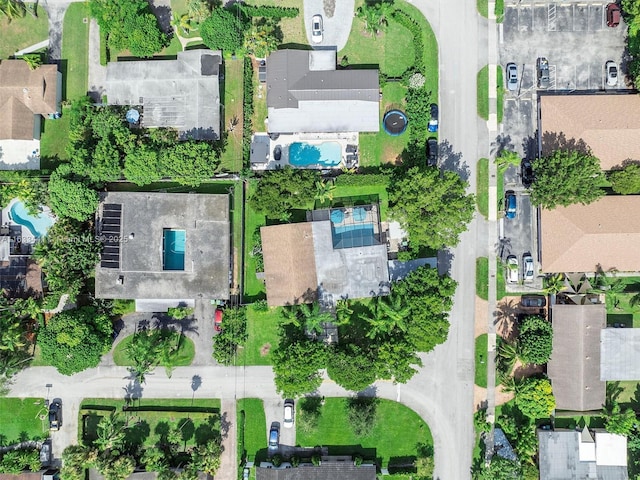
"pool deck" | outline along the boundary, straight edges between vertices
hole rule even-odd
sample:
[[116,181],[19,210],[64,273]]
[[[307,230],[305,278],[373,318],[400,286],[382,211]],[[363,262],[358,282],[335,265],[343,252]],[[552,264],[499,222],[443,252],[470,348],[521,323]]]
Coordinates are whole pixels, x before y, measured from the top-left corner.
[[[37,239],[29,229],[29,228],[14,221],[10,213],[12,206],[20,199],[14,198],[8,203],[6,207],[2,209],[1,218],[2,226],[10,226],[12,232],[11,236],[15,238],[19,236],[23,246],[32,245],[36,243]],[[42,206],[42,215],[47,215],[52,217],[55,223],[55,217],[50,208],[46,206]],[[13,233],[17,227],[21,230],[20,236]]]
[[[252,142],[252,152],[254,147],[260,144],[262,153],[257,153],[255,158],[252,153],[251,166],[252,170],[261,171],[279,169],[288,165],[294,168],[303,168],[321,170],[338,170],[346,168],[358,168],[357,150],[359,145],[359,136],[358,132],[344,133],[308,133],[280,134],[277,140],[273,140],[264,132],[254,134]],[[301,142],[313,145],[319,145],[326,142],[334,142],[341,145],[341,162],[335,166],[311,165],[304,167],[298,167],[289,163],[289,144]],[[279,161],[274,160],[272,153],[277,146],[282,146],[282,155]],[[355,151],[350,151],[355,146]]]

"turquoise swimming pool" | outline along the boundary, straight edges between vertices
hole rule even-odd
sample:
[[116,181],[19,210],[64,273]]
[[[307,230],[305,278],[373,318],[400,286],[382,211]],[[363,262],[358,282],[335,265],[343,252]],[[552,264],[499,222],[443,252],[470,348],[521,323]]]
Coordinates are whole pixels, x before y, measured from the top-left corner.
[[163,229],[163,270],[184,270],[185,266],[185,256],[186,234],[185,230],[167,229]]
[[48,229],[54,224],[54,219],[49,215],[45,213],[40,213],[34,216],[35,215],[30,214],[25,204],[22,201],[18,200],[13,203],[10,209],[10,214],[11,218],[15,223],[26,227],[36,239],[46,236]]
[[342,157],[342,148],[340,144],[336,142],[324,142],[318,145],[314,145],[302,142],[296,142],[289,145],[289,162],[292,166],[301,167],[315,166],[328,167],[336,167],[341,163]]
[[335,249],[359,247],[370,246],[379,244],[375,234],[374,224],[369,222],[365,223],[355,224],[340,226],[332,222],[332,233],[333,245]]

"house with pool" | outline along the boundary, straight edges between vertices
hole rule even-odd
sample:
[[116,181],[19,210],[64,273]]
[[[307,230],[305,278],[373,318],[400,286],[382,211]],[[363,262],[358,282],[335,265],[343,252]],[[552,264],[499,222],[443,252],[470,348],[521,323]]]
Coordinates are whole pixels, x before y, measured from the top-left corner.
[[230,236],[228,195],[134,192],[108,192],[101,195],[96,221],[96,233],[104,245],[95,274],[95,289],[97,298],[116,299],[135,299],[137,311],[160,312],[176,306],[194,307],[198,301],[209,305],[216,300],[228,300],[230,292]]
[[359,132],[378,132],[380,128],[379,102],[380,98],[379,73],[377,69],[338,69],[336,65],[336,50],[285,50],[274,51],[267,59],[266,68],[267,111],[266,132],[255,134],[252,140],[250,161],[253,170],[264,170],[280,168],[287,165],[298,168],[334,169],[341,168],[353,168],[358,166],[358,148]]

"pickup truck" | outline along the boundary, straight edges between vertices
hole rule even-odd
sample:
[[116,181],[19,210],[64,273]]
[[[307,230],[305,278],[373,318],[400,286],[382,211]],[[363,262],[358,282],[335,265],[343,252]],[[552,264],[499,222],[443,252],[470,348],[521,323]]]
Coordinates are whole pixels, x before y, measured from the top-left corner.
[[549,65],[547,59],[544,57],[539,57],[537,60],[537,70],[538,88],[543,89],[549,88],[549,81],[550,83],[549,74]]

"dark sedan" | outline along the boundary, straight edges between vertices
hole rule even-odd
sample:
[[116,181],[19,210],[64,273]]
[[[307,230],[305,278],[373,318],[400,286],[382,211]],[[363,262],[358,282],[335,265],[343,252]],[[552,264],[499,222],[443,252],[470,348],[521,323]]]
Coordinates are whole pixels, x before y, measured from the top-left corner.
[[531,161],[524,159],[521,164],[521,175],[522,183],[525,188],[528,188],[533,184],[534,176]]
[[438,142],[436,138],[432,137],[428,139],[427,146],[428,155],[427,160],[427,166],[437,167],[438,161]]

